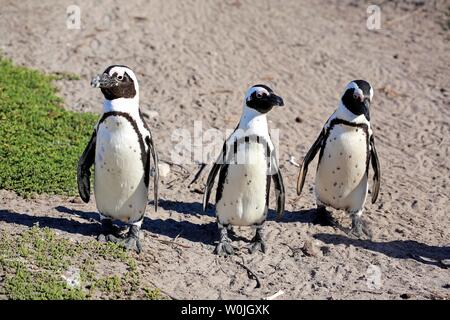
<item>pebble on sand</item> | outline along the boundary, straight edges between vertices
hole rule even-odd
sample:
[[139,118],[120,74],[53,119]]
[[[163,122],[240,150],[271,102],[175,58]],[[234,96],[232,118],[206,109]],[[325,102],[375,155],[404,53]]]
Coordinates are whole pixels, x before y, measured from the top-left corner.
[[169,175],[170,171],[170,165],[166,163],[160,162],[158,165],[159,172],[159,176],[162,178],[167,177]]
[[321,256],[321,252],[317,245],[312,242],[313,241],[308,240],[306,241],[305,241],[304,245],[301,250],[307,256],[313,256],[311,257]]

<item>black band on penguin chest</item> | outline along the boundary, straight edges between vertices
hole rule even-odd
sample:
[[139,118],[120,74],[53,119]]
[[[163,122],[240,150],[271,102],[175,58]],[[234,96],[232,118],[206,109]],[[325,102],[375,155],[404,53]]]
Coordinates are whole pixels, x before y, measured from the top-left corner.
[[107,112],[103,114],[102,118],[100,120],[98,125],[102,124],[106,119],[112,116],[117,116],[125,118],[131,125],[137,136],[140,148],[140,158],[143,166],[144,174],[144,181],[147,188],[149,184],[149,175],[147,162],[149,158],[146,156],[145,145],[144,140],[142,134],[139,130],[138,126],[135,120],[128,113],[115,111],[110,111],[112,112]]
[[[266,150],[265,155],[267,162],[267,168],[271,167],[270,166],[270,160],[272,155],[268,143],[264,137],[256,135],[250,135],[248,136],[244,136],[234,140],[232,146],[232,150],[228,150],[226,143],[224,146],[223,153],[224,155],[222,161],[229,161],[229,163],[225,163],[221,168],[219,174],[219,179],[216,194],[216,204],[221,200],[223,193],[226,178],[230,169],[230,164],[239,165],[237,162],[236,157],[238,150],[238,145],[243,144],[256,143],[262,145]],[[266,181],[268,188],[270,188],[270,175],[265,175],[267,176]],[[266,190],[266,201],[268,201],[268,190]],[[232,152],[232,156],[228,157],[228,152]]]
[[[361,128],[363,131],[365,135],[366,139],[366,164],[365,162],[366,173],[368,170],[370,160],[369,141],[369,136],[368,125],[364,123],[353,123],[342,119],[336,118],[332,120],[331,121],[329,127],[326,131],[320,151],[318,163],[319,165],[322,158],[324,152],[325,146],[329,137],[330,133],[334,126],[339,125],[345,125],[347,126]],[[317,169],[319,166],[318,164]]]

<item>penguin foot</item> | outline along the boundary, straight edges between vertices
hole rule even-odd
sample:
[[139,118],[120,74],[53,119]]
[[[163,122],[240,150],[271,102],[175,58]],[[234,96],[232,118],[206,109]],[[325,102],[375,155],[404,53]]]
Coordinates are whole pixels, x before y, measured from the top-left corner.
[[222,239],[215,248],[214,253],[220,256],[234,255],[234,249],[232,245],[230,240]]
[[140,253],[142,250],[140,239],[137,237],[130,235],[124,238],[120,237],[116,237],[115,235],[110,234],[105,237],[106,241],[110,242],[115,243],[123,247],[127,250],[134,251],[138,253]]
[[266,245],[262,235],[262,229],[260,228],[258,228],[254,237],[251,241],[251,246],[250,244],[249,250],[251,254],[255,253],[257,251],[261,251],[262,253],[266,253]]
[[138,254],[142,251],[142,247],[140,241],[141,240],[137,237],[134,237],[130,236],[126,238],[125,238],[122,244],[124,247],[124,248],[128,250],[137,252]]
[[108,235],[118,235],[120,231],[120,229],[112,223],[112,220],[106,218],[101,220],[101,229],[100,233],[97,238],[98,241],[102,242],[106,242],[108,240],[106,239]]
[[257,251],[261,251],[262,253],[266,253],[266,246],[265,242],[261,239],[262,240],[256,241],[254,242],[250,245],[249,250],[251,254],[255,253]]
[[99,235],[98,240],[101,242],[110,242],[115,243],[124,247],[126,250],[135,251],[139,254],[142,250],[142,248],[139,237],[139,229],[135,226],[131,226],[127,236],[125,237],[115,236],[117,235],[112,234],[102,235],[104,234]]
[[228,226],[223,225],[219,223],[218,222],[218,226],[220,233],[220,240],[216,247],[214,251],[214,253],[220,256],[234,255],[234,249],[232,245],[232,242],[228,235]]
[[323,226],[334,226],[336,225],[335,221],[332,216],[326,209],[325,207],[318,207],[316,211],[316,213],[313,223],[316,224]]
[[359,239],[366,238],[370,239],[372,238],[372,234],[368,227],[367,228],[367,223],[360,218],[354,218],[352,221],[352,226],[348,234],[354,237]]

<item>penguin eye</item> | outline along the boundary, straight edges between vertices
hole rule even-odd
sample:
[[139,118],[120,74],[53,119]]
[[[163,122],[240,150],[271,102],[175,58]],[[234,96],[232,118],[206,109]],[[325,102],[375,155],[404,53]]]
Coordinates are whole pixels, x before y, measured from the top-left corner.
[[117,78],[119,81],[123,80],[124,77],[122,75],[118,75],[120,76],[117,76]]
[[262,98],[263,96],[264,95],[260,92],[257,92],[256,95],[257,98]]

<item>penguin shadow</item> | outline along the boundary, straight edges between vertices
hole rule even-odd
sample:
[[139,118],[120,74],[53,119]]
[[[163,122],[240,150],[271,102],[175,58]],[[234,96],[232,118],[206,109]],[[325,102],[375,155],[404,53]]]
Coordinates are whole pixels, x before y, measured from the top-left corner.
[[[163,235],[172,238],[180,237],[193,242],[200,242],[207,245],[213,245],[218,238],[217,226],[215,222],[203,223],[193,223],[182,218],[180,222],[171,218],[165,220],[152,218],[151,213],[150,216],[144,218],[142,229],[146,230],[155,234]],[[167,211],[173,211],[185,215],[187,214],[197,216],[205,215],[215,217],[214,212],[208,209],[207,212],[203,213],[202,204],[198,202],[189,203],[189,202],[176,201],[160,199],[157,205]],[[148,205],[153,205],[152,200]]]
[[[211,203],[208,204],[205,212],[203,212],[203,204],[198,202],[187,203],[187,202],[167,200],[161,200],[157,203],[164,209],[174,211],[178,213],[184,214],[188,214],[196,216],[200,216],[205,215],[211,217],[215,217],[215,205]],[[314,223],[315,221],[316,208],[309,209],[304,209],[297,211],[293,211],[285,210],[283,217],[278,221],[277,216],[275,209],[269,209],[267,217],[267,221],[276,221],[282,223],[291,223],[295,222],[308,223]],[[153,200],[148,203],[153,206]]]
[[267,220],[270,221],[274,221],[280,223],[293,223],[298,222],[308,224],[316,224],[315,220],[316,216],[316,207],[311,209],[304,209],[297,211],[293,211],[285,210],[282,218],[278,220],[277,216],[276,211],[272,209],[269,209]]
[[[170,211],[174,211],[178,213],[184,214],[188,214],[198,216],[207,215],[205,216],[215,217],[215,210],[213,205],[209,204],[207,208],[206,212],[203,212],[203,204],[199,202],[191,202],[191,203],[179,201],[174,201],[170,200],[160,199],[158,202],[159,207],[163,208],[165,210]],[[153,200],[148,203],[153,206]]]
[[35,216],[24,213],[19,213],[7,210],[0,210],[0,220],[7,223],[20,225],[30,227],[32,227],[37,224],[41,227],[46,227],[74,234],[78,234],[86,236],[93,236],[98,234],[99,227],[98,223],[94,223],[88,222],[84,223],[74,220],[63,218],[57,217],[39,216]]
[[[196,224],[186,220],[178,221],[171,219],[162,220],[160,219],[154,219],[150,218],[144,218],[143,229],[154,233],[164,235],[172,238],[179,237],[195,242],[201,242],[208,245],[213,245],[219,238],[217,223],[213,222]],[[207,207],[205,212],[203,212],[202,202],[187,202],[167,200],[161,199],[158,206],[167,211],[173,211],[182,214],[186,214],[196,216],[204,216],[215,217],[215,205],[210,203]],[[297,211],[290,211],[286,210],[282,219],[278,220],[275,210],[269,209],[267,220],[282,223],[291,223],[295,222],[308,223],[314,223],[316,208]],[[240,236],[232,231],[230,235],[233,241],[240,240],[247,242],[251,240]],[[148,205],[153,205],[152,200]]]
[[437,266],[446,269],[450,268],[450,265],[444,263],[444,260],[450,259],[450,247],[446,246],[439,247],[437,246],[432,246],[412,240],[397,240],[385,242],[376,242],[371,240],[353,239],[343,235],[333,234],[319,233],[312,236],[316,239],[328,244],[338,245],[340,244],[351,245],[371,251],[380,253],[398,259],[412,259],[424,264],[427,264]]
[[[166,236],[173,239],[177,237],[186,239],[193,242],[201,242],[205,244],[212,244],[218,239],[215,223],[203,224],[197,224],[187,221],[177,221],[170,218],[165,220],[152,217],[152,214],[147,213],[143,220],[142,229],[152,233]],[[202,203],[187,203],[175,201],[163,200],[161,199],[158,203],[160,207],[166,210],[172,210],[179,213],[197,215],[201,213]],[[90,222],[82,225],[94,225],[93,232],[88,234],[97,235],[99,231],[99,216],[97,212],[89,212],[71,209],[63,206],[59,206],[54,208],[59,212],[78,216]],[[115,224],[123,227],[127,225],[119,221],[115,221]],[[150,201],[148,206],[153,205],[153,201]],[[70,230],[65,230],[69,232]]]
[[58,206],[54,209],[61,213],[72,214],[70,215],[75,215],[88,221],[99,221],[99,214],[96,212],[89,212],[72,209],[68,208],[64,206]]

